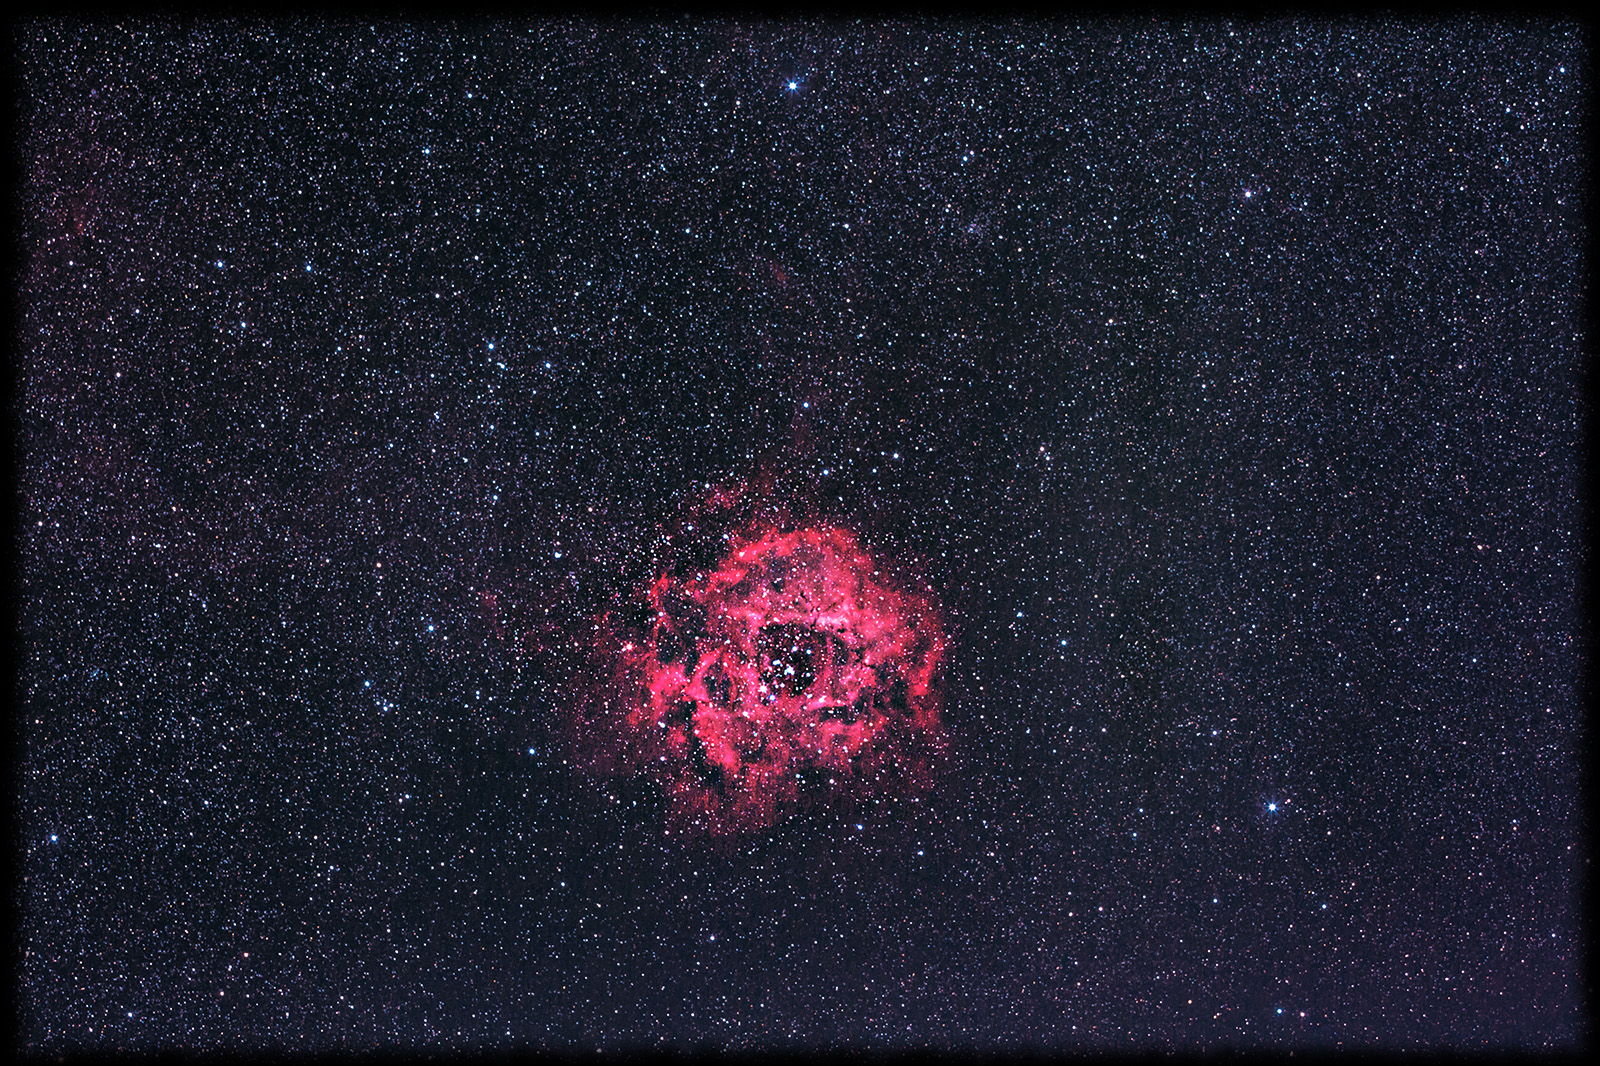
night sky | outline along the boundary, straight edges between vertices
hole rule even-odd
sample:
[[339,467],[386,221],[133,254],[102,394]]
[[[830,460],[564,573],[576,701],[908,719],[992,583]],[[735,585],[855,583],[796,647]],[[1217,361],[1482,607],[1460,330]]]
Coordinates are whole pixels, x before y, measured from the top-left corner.
[[[1580,27],[1549,23],[244,24],[127,22],[14,26],[20,271],[13,420],[19,476],[21,1042],[28,1048],[811,1047],[1570,1046],[1588,1033],[1578,899],[1587,870],[1577,781],[1584,569],[1582,305],[1589,45]],[[769,508],[852,531],[875,559],[933,590],[943,611],[942,761],[930,787],[817,800],[742,835],[675,834],[659,780],[597,768],[573,726],[608,666],[599,633],[669,566],[709,496],[744,486]]]

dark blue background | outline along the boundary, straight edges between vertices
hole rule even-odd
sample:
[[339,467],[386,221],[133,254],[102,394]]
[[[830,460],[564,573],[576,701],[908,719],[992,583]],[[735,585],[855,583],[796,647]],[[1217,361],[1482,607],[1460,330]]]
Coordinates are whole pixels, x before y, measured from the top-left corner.
[[[1581,1036],[1575,752],[1582,568],[1580,332],[1588,44],[1578,28],[1545,23],[526,25],[140,23],[19,25],[20,337],[23,1042],[32,1049],[188,1046],[867,1046],[1569,1045]],[[935,796],[800,817],[728,854],[664,837],[659,798],[637,783],[593,781],[562,762],[552,720],[591,616],[662,555],[661,528],[707,484],[764,470],[831,505],[881,553],[918,568],[949,608],[951,772]]]

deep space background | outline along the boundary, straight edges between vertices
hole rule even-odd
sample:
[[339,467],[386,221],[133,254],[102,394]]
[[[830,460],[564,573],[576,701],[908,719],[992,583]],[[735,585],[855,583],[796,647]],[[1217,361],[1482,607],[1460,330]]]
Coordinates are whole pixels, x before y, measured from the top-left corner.
[[[598,23],[138,22],[14,24],[18,262],[13,421],[18,468],[19,1025],[24,1048],[549,1046],[818,1047],[1572,1046],[1588,1033],[1579,900],[1587,875],[1577,775],[1584,659],[1583,374],[1589,43],[1582,27],[1550,22]],[[660,564],[666,527],[709,487],[761,478],[817,502],[938,591],[948,616],[946,776],[930,795],[812,811],[718,849],[668,837],[648,783],[593,777],[562,755],[557,717],[598,612]]]

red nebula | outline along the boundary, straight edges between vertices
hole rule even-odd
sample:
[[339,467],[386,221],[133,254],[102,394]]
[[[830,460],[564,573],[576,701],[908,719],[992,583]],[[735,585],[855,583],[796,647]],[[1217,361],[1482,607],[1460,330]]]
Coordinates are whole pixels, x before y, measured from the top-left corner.
[[945,642],[934,597],[893,583],[847,529],[824,525],[725,537],[722,559],[698,573],[666,570],[642,591],[646,605],[632,624],[599,626],[613,666],[608,694],[594,707],[582,743],[607,746],[591,763],[654,776],[669,796],[671,816],[683,828],[723,834],[770,828],[808,794],[926,788],[932,763],[944,749],[938,678]]

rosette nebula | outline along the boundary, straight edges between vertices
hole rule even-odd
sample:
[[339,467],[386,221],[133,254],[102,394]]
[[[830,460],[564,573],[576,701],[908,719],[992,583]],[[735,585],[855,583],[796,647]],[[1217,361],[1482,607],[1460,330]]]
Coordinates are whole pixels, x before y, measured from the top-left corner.
[[891,578],[849,531],[829,525],[724,537],[722,557],[704,568],[668,568],[644,588],[638,610],[630,622],[599,627],[612,659],[609,690],[590,712],[583,743],[607,746],[591,762],[655,777],[669,796],[671,817],[683,828],[722,834],[768,828],[803,801],[821,795],[879,796],[890,790],[918,791],[930,785],[932,764],[943,751],[939,677],[945,642],[938,609],[931,592]]

